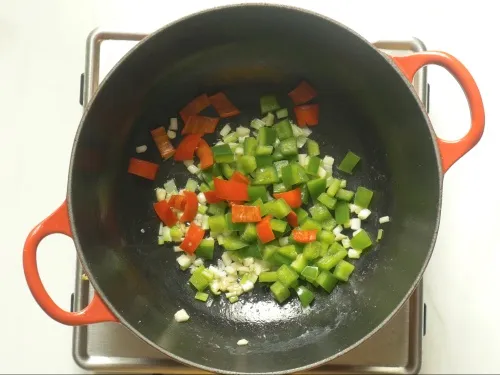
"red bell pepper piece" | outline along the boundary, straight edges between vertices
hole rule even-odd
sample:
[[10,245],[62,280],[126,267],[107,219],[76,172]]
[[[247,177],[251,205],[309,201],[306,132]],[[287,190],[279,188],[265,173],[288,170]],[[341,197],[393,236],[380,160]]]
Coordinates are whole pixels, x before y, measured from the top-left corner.
[[292,232],[292,237],[294,241],[301,243],[307,243],[316,241],[317,230],[316,229],[312,230],[304,230],[294,229]]
[[299,225],[298,222],[298,218],[297,214],[293,211],[291,211],[287,216],[287,221],[292,227],[296,227]]
[[218,198],[215,191],[211,190],[204,192],[204,193],[207,203],[211,204],[216,203],[223,201],[222,199]]
[[170,227],[174,226],[177,222],[177,216],[173,211],[167,201],[163,200],[153,204],[154,208],[155,211],[157,215],[163,223],[165,225],[169,227]]
[[319,104],[311,104],[307,105],[297,106],[294,109],[298,125],[302,127],[306,126],[306,125],[310,126],[314,126],[318,124],[319,120]]
[[164,127],[159,127],[150,131],[151,134],[158,150],[163,159],[169,159],[175,153],[175,149],[172,145]]
[[186,199],[184,210],[183,214],[180,219],[181,222],[189,222],[193,220],[196,216],[198,208],[198,202],[197,195],[193,192],[188,191],[184,191],[183,193]]
[[290,191],[279,193],[275,193],[273,194],[276,199],[278,199],[283,198],[291,208],[297,208],[301,207],[302,203],[301,198],[301,188],[297,188]]
[[251,184],[250,183],[250,180],[244,175],[240,172],[238,171],[234,171],[230,179],[231,181],[235,181],[243,183],[247,185]]
[[183,195],[173,195],[169,200],[169,204],[171,207],[181,211],[184,210],[186,202],[186,197]]
[[184,239],[180,245],[180,248],[186,252],[186,253],[193,254],[200,244],[205,234],[205,230],[204,230],[195,223],[191,223],[188,229]]
[[213,181],[214,181],[215,191],[218,198],[229,201],[248,201],[248,189],[247,185],[241,182],[235,181],[230,181],[224,180],[220,178],[214,178]]
[[191,102],[190,102],[180,111],[180,115],[185,124],[191,115],[196,115],[209,106],[210,106],[210,102],[208,98],[207,94],[203,94],[193,99]]
[[197,151],[196,149],[196,154],[200,160],[200,166],[202,170],[204,170],[210,167],[214,164],[214,160],[213,153],[211,148],[206,141],[202,138],[199,141]]
[[209,97],[209,101],[216,110],[221,118],[225,118],[238,115],[240,114],[240,112],[227,97],[224,93],[220,92]]
[[129,173],[142,177],[147,179],[154,180],[157,172],[159,168],[159,165],[154,163],[132,157],[129,161],[128,172]]
[[240,223],[259,222],[261,219],[260,206],[247,206],[243,205],[233,204],[231,209],[232,217],[232,223]]
[[181,135],[190,134],[200,134],[202,135],[206,133],[212,133],[214,132],[219,121],[219,118],[216,118],[204,116],[193,115],[189,117],[189,118],[183,128]]
[[178,146],[176,153],[175,151],[174,159],[177,161],[193,160],[195,151],[198,145],[201,138],[201,134],[191,134],[184,137]]
[[266,216],[266,217],[256,224],[256,227],[257,235],[259,239],[263,244],[271,241],[275,239],[275,236],[270,223],[271,217],[270,215]]
[[291,98],[295,105],[298,105],[306,103],[316,97],[317,93],[313,87],[306,81],[302,81],[295,89],[288,93],[289,97]]

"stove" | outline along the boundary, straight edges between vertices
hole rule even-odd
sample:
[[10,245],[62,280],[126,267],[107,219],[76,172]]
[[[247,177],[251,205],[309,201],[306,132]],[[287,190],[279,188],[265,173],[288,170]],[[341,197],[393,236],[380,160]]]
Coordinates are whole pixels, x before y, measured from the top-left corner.
[[[303,373],[306,374],[411,374],[419,372],[422,356],[422,338],[425,333],[425,324],[426,310],[423,301],[423,286],[421,282],[411,297],[398,313],[375,334],[359,346],[331,362]],[[73,338],[73,356],[76,363],[84,369],[98,373],[112,373],[202,374],[206,372],[186,366],[169,358],[140,339],[122,325],[115,323],[101,323],[89,326],[74,327]],[[81,89],[80,102],[85,108],[101,82],[116,63],[132,48],[147,35],[145,34],[96,29],[89,35],[87,42],[85,72],[81,78]],[[408,40],[386,40],[374,42],[376,47],[392,55],[406,55],[425,50],[423,43],[417,39]],[[81,310],[87,305],[93,293],[92,287],[83,274],[81,265],[77,261],[75,290],[71,303],[72,311]],[[429,88],[425,67],[416,74],[413,83],[419,96],[428,109]]]

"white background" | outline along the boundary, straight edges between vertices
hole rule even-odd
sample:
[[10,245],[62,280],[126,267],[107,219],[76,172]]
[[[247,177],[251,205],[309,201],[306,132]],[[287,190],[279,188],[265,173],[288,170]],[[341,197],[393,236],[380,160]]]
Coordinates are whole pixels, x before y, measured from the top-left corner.
[[[78,102],[80,74],[84,71],[85,40],[89,32],[97,26],[137,30],[152,30],[179,17],[200,9],[230,3],[225,1],[171,1],[23,0],[0,0],[0,149],[1,170],[0,197],[1,220],[0,253],[1,297],[0,373],[82,373],[74,364],[71,355],[71,328],[58,324],[47,317],[35,303],[25,283],[21,259],[23,243],[30,229],[55,209],[65,198],[67,171],[73,139],[82,111]],[[482,92],[486,111],[486,130],[480,143],[447,173],[444,186],[441,228],[434,254],[425,276],[425,299],[429,306],[427,334],[424,340],[423,373],[491,373],[500,371],[499,286],[500,249],[497,213],[500,209],[497,179],[499,157],[498,152],[500,104],[497,50],[499,23],[495,2],[477,1],[459,4],[443,1],[333,1],[282,1],[315,10],[346,24],[372,41],[415,36],[423,40],[428,49],[439,49],[454,54],[469,68]],[[464,134],[469,124],[467,105],[458,85],[440,68],[429,68],[429,81],[431,85],[431,116],[438,134],[449,139],[457,138]],[[52,296],[61,306],[68,307],[74,280],[75,252],[71,240],[60,236],[52,236],[42,243],[39,259],[43,279]]]

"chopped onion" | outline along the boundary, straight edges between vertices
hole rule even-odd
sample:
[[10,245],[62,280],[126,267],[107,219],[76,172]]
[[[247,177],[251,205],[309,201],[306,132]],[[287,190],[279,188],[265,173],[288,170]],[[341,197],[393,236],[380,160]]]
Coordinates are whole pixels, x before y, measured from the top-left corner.
[[250,129],[246,127],[238,126],[240,127],[236,128],[236,132],[240,138],[241,137],[248,136],[250,133]]
[[354,204],[350,203],[349,206],[350,212],[353,213],[359,213],[361,209],[360,207]]
[[350,242],[349,238],[345,238],[341,240],[342,244],[343,247],[345,248],[349,248],[350,246]]
[[348,250],[348,258],[355,259],[359,259],[361,254],[361,252],[352,248]]
[[303,127],[302,129],[301,127],[302,134],[306,137],[308,137],[312,134],[312,130],[307,127]]
[[184,309],[181,309],[174,314],[174,318],[176,322],[184,322],[188,321],[190,317]]
[[301,166],[305,167],[307,164],[306,162],[307,154],[298,154],[298,161]]
[[298,148],[302,148],[306,143],[307,142],[307,138],[304,136],[299,136],[296,141],[297,145]]
[[323,163],[324,165],[328,165],[333,166],[334,162],[334,158],[330,156],[329,157],[328,155],[323,158]]
[[170,139],[175,139],[176,137],[176,132],[171,130],[168,130],[167,134]]
[[343,230],[343,227],[341,225],[337,225],[333,230],[333,234],[337,235],[336,236],[340,235]]
[[247,292],[253,289],[254,287],[254,283],[249,280],[248,280],[240,286],[242,287],[242,288],[244,292]]
[[175,246],[173,248],[175,253],[176,252],[183,252],[183,250],[179,247],[181,246]]
[[323,167],[319,167],[318,172],[318,176],[321,178],[325,178],[327,176],[327,172]]
[[361,228],[361,219],[357,218],[354,218],[350,219],[350,225],[351,229],[355,231]]
[[293,136],[297,138],[297,137],[304,136],[304,134],[301,128],[294,124],[290,124],[292,125],[292,128]]
[[204,204],[206,203],[206,198],[204,193],[202,192],[201,192],[197,195],[198,201],[199,203]]
[[243,147],[236,147],[234,153],[236,155],[242,155],[244,154],[244,150]]
[[384,216],[380,218],[379,221],[380,224],[388,223],[390,221],[390,217],[388,216]]
[[241,145],[242,142],[243,144],[244,142],[247,137],[248,136],[244,136],[242,137],[238,137],[238,141]]
[[279,242],[280,246],[284,246],[288,245],[289,241],[289,237],[281,237],[279,240]]
[[192,160],[187,160],[183,162],[186,167],[188,167],[194,164],[194,161]]
[[189,165],[191,166],[187,166],[189,167],[187,168],[190,173],[195,174],[199,172],[199,168],[198,167],[194,165]]
[[257,130],[262,127],[267,125],[266,124],[262,119],[256,118],[252,120],[250,124],[251,127]]
[[165,200],[167,193],[167,191],[165,189],[161,188],[156,188],[155,190],[157,201],[160,201]]
[[254,263],[254,258],[250,257],[248,257],[243,259],[243,265],[249,267]]
[[219,245],[223,245],[224,241],[224,236],[222,235],[218,235],[217,237],[217,241]]
[[187,268],[188,267],[192,264],[193,260],[188,256],[185,254],[181,254],[176,260],[179,265],[183,268]]
[[162,236],[158,236],[158,245],[163,245],[164,243],[163,237]]
[[364,220],[368,218],[370,216],[371,212],[369,209],[363,208],[365,209],[361,209],[358,213],[358,218],[362,220]]
[[343,234],[339,234],[335,236],[335,241],[340,241],[347,238],[347,236]]
[[223,138],[224,137],[228,135],[231,131],[231,126],[228,124],[227,124],[221,129],[220,134]]
[[207,230],[209,229],[209,216],[207,215],[203,215],[202,221],[201,224],[202,229]]
[[140,145],[142,146],[137,146],[136,148],[136,152],[139,153],[143,153],[147,150],[147,146],[145,145]]
[[214,145],[223,145],[224,143],[225,142],[219,141]]
[[340,186],[341,188],[345,188],[347,186],[347,182],[344,178],[343,180],[341,180]]
[[334,177],[332,176],[328,176],[326,180],[326,187],[328,187],[333,183],[334,179]]
[[139,231],[141,231],[141,233],[145,233],[145,230],[143,228]]
[[170,121],[169,130],[178,130],[178,119],[176,118],[170,118]]
[[[221,258],[223,262],[226,267],[230,265],[232,262],[230,255],[228,252],[224,252],[221,257]],[[226,271],[227,273],[227,270]]]
[[203,265],[203,259],[199,258],[197,258],[193,263],[194,266],[199,267]]
[[169,227],[165,226],[162,230],[162,236],[165,242],[172,242],[171,231]]
[[170,180],[168,180],[164,185],[165,191],[169,194],[178,192],[177,191],[177,189],[174,178]]
[[211,292],[216,295],[220,293],[220,284],[218,280],[212,280],[214,281],[210,282],[209,287]]
[[359,230],[355,230],[352,235],[353,237],[356,236],[360,231],[361,233],[361,229],[357,229]]
[[264,121],[266,126],[272,126],[274,122],[274,119],[275,117],[273,113],[269,112],[262,120]]
[[244,346],[248,344],[248,340],[244,339],[240,339],[237,343],[238,346]]

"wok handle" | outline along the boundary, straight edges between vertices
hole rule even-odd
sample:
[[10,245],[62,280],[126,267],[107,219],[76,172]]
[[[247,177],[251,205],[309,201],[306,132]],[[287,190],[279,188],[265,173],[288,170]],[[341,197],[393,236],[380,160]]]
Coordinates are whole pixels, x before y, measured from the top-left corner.
[[466,96],[469,106],[471,118],[471,126],[467,134],[461,139],[454,141],[448,141],[438,138],[437,141],[441,156],[443,172],[445,172],[459,159],[476,145],[481,138],[484,131],[485,121],[485,115],[483,103],[480,92],[471,74],[461,62],[451,55],[444,52],[436,51],[425,51],[406,56],[393,56],[392,59],[409,80],[412,81],[414,76],[419,69],[428,64],[434,64],[443,67],[451,73],[461,86]]
[[63,324],[75,326],[103,322],[118,321],[99,296],[95,293],[87,307],[80,311],[76,312],[65,311],[58,306],[49,295],[44,286],[41,280],[37,264],[37,249],[40,242],[47,236],[51,234],[58,233],[72,237],[66,200],[64,203],[54,212],[34,228],[29,234],[25,242],[23,253],[23,266],[26,280],[32,294],[39,305],[51,318]]

